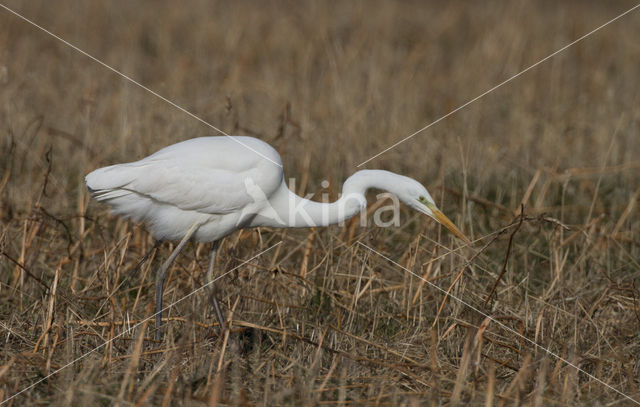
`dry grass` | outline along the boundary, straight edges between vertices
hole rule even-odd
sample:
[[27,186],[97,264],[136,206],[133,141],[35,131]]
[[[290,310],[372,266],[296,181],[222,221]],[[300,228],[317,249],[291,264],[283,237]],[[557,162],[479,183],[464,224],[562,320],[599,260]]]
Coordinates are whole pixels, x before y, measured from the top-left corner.
[[[89,201],[82,176],[98,166],[137,159],[167,144],[213,131],[6,12],[0,10],[0,334],[0,400],[6,398],[109,340],[108,344],[10,401],[5,405],[216,405],[456,405],[628,405],[632,402],[378,256],[356,242],[364,243],[560,356],[631,397],[640,400],[640,219],[637,206],[640,187],[639,12],[624,18],[367,165],[387,169],[424,181],[450,217],[479,242],[474,250],[463,247],[426,218],[403,210],[401,228],[332,227],[314,230],[252,230],[232,235],[222,245],[219,275],[279,241],[283,243],[221,280],[224,308],[234,328],[226,348],[212,323],[213,315],[202,292],[186,299],[167,312],[167,334],[161,343],[153,342],[153,323],[124,331],[152,313],[154,270],[171,250],[166,242],[138,272],[129,273],[154,242],[141,226],[108,216],[107,208]],[[632,6],[630,2],[354,2],[184,2],[8,2],[8,5],[226,131],[259,137],[275,145],[283,156],[287,176],[297,178],[305,191],[320,191],[320,181],[328,178],[333,195],[358,163]],[[191,245],[170,272],[165,293],[167,305],[203,284],[207,247]]]

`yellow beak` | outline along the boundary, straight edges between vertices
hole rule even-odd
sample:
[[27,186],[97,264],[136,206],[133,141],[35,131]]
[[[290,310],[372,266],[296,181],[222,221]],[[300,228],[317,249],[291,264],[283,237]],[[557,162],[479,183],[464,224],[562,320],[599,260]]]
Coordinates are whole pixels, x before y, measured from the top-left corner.
[[438,222],[444,226],[455,235],[466,243],[466,244],[471,245],[472,243],[442,212],[438,209],[434,207],[430,207],[431,213],[432,211],[433,216]]

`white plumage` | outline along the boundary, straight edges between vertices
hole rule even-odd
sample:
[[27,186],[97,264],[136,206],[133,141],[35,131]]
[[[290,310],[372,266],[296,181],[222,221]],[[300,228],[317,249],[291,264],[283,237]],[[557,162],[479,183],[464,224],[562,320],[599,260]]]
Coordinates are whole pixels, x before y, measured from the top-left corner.
[[166,147],[140,161],[101,168],[87,175],[86,182],[93,197],[112,206],[114,212],[146,223],[156,240],[180,240],[188,229],[195,223],[203,225],[195,232],[195,239],[205,242],[217,240],[236,230],[243,208],[257,204],[245,187],[245,180],[250,180],[262,190],[266,197],[270,196],[282,185],[283,173],[279,155],[270,145],[252,137],[237,137],[243,144],[238,143],[227,137],[204,137],[189,140]]
[[[366,207],[365,191],[370,188],[383,189],[394,194],[407,205],[437,220],[465,242],[471,243],[437,207],[425,187],[413,179],[383,170],[359,170],[345,181],[341,197],[333,203],[319,203],[302,198],[290,191],[285,183],[280,156],[269,144],[255,138],[228,136],[195,138],[166,147],[141,160],[97,169],[86,176],[86,183],[93,197],[111,206],[114,212],[145,223],[156,240],[182,240],[156,274],[156,327],[161,325],[163,283],[167,269],[185,244],[192,237],[199,241],[214,243],[207,275],[212,289],[211,297],[220,325],[224,328],[224,319],[215,298],[212,272],[218,240],[238,229],[257,226],[292,227],[327,226],[352,217]],[[159,340],[160,329],[156,333]]]

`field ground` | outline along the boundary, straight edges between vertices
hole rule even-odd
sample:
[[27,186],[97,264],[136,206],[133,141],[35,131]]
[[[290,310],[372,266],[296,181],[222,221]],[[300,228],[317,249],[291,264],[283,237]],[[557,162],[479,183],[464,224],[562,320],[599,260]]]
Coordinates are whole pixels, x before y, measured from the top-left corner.
[[[0,8],[0,400],[5,400],[104,343],[101,347],[2,405],[378,405],[636,405],[626,396],[640,400],[640,75],[640,9],[631,13],[361,167],[387,169],[423,181],[446,214],[477,243],[467,248],[427,218],[403,208],[400,227],[362,227],[352,224],[313,230],[249,230],[229,236],[222,245],[218,273],[241,266],[220,280],[223,308],[234,328],[227,347],[222,344],[205,293],[198,292],[170,308],[163,342],[154,342],[153,323],[126,330],[152,313],[154,271],[172,249],[166,242],[138,272],[130,272],[154,243],[142,225],[109,216],[108,208],[89,200],[82,177],[99,166],[138,159],[164,146],[191,137],[217,134],[211,129]],[[258,137],[274,145],[283,157],[287,177],[295,177],[299,191],[338,194],[343,180],[368,158],[632,7],[631,1],[343,2],[141,2],[12,1],[5,4],[225,131]],[[164,298],[168,305],[203,285],[208,246],[190,244],[170,272]],[[278,242],[283,243],[246,264],[242,263]]]

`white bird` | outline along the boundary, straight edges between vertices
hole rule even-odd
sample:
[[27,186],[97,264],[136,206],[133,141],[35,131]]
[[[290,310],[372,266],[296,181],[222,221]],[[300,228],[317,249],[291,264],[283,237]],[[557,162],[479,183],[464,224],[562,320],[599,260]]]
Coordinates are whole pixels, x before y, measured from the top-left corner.
[[139,161],[100,168],[87,175],[85,181],[93,198],[111,205],[113,212],[145,223],[156,240],[182,240],[156,274],[156,323],[158,340],[160,335],[163,284],[167,269],[188,240],[192,238],[201,242],[214,242],[207,274],[208,284],[211,288],[211,298],[222,330],[226,326],[217,302],[213,285],[213,267],[219,240],[239,229],[263,226],[281,228],[327,226],[351,218],[366,207],[365,191],[370,188],[385,190],[393,194],[410,207],[431,217],[443,225],[466,243],[471,243],[436,206],[427,189],[414,179],[383,170],[362,170],[355,173],[344,182],[341,198],[331,203],[315,202],[301,197],[292,192],[285,183],[281,159],[277,151],[267,143],[252,137],[228,136],[195,138],[166,147]]

